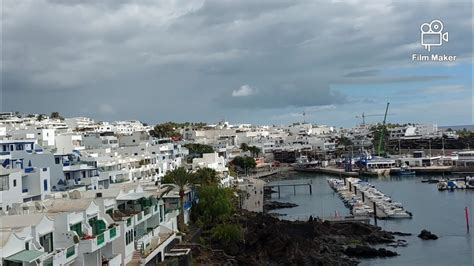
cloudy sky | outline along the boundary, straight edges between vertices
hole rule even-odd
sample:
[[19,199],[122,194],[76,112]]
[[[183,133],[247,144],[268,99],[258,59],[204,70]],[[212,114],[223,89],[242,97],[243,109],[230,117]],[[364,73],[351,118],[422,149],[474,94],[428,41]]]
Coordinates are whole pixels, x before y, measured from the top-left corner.
[[[218,1],[32,0],[2,0],[2,69],[1,110],[48,114],[55,110],[66,116],[89,116],[98,120],[136,119],[150,123],[165,121],[197,121],[214,122],[224,118],[232,122],[249,122],[263,124],[280,124],[303,120],[303,111],[308,122],[350,127],[361,121],[356,116],[361,113],[377,115],[383,113],[387,101],[391,102],[389,122],[431,122],[443,125],[473,124],[472,49],[473,21],[471,1],[434,0],[428,1],[353,0],[349,1],[242,1]],[[440,19],[449,33],[449,42],[428,52],[420,43],[420,24]],[[412,53],[428,55],[434,53],[458,56],[456,62],[412,62]],[[382,120],[378,115],[367,118],[368,122]]]

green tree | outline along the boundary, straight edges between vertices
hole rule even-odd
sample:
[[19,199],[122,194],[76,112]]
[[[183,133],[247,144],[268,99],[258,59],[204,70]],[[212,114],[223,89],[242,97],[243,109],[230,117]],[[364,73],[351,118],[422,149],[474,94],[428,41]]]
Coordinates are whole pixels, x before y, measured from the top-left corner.
[[197,205],[193,208],[193,216],[195,220],[201,220],[205,224],[214,224],[218,222],[222,222],[226,220],[231,216],[234,211],[233,190],[229,188],[221,188],[216,185],[207,186],[199,187],[199,201]]
[[171,122],[168,122],[164,123],[155,125],[154,129],[150,131],[150,133],[153,137],[160,138],[180,137],[180,133],[175,130],[175,123]]
[[163,178],[163,181],[164,187],[170,190],[173,188],[173,184],[177,186],[179,190],[180,204],[180,212],[178,218],[178,225],[180,230],[184,230],[184,201],[185,191],[187,187],[192,187],[194,183],[194,175],[184,167],[180,167],[168,172]]
[[250,146],[248,150],[251,152],[253,158],[254,156],[254,158],[258,157],[261,151],[261,149],[255,146]]
[[50,116],[51,119],[55,119],[64,120],[64,117],[61,116],[59,112],[52,112]]
[[209,168],[205,167],[207,168],[201,168],[197,170],[194,174],[194,181],[202,186],[216,185],[219,183],[219,179],[217,173],[214,169]]
[[234,158],[231,163],[235,166],[239,168],[241,169],[239,170],[245,171],[245,169],[252,169],[256,167],[256,163],[254,158],[245,156],[246,157],[242,157],[238,156]]
[[190,144],[185,144],[184,147],[186,147],[189,151],[190,155],[197,157],[197,156],[202,157],[202,154],[205,153],[213,153],[214,151],[213,147],[208,145],[195,143],[188,143]]
[[240,148],[243,152],[244,150],[244,152],[249,150],[249,147],[247,143],[241,143]]

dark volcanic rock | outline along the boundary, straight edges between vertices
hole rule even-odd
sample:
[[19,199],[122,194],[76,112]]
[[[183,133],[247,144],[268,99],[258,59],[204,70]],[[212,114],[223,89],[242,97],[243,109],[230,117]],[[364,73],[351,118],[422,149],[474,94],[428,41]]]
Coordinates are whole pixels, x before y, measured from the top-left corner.
[[410,236],[413,234],[409,233],[397,232],[389,232],[393,235],[402,236]]
[[438,236],[434,234],[427,230],[422,230],[420,234],[419,233],[418,237],[424,240],[434,240],[438,239]]
[[296,207],[299,205],[292,203],[282,202],[272,201],[269,201],[265,202],[264,208],[266,211],[271,210],[286,208],[291,208]]
[[[233,264],[246,265],[357,265],[358,261],[352,257],[387,257],[398,255],[390,250],[370,248],[369,244],[395,243],[394,236],[389,233],[369,224],[355,223],[336,223],[322,222],[316,219],[312,221],[292,221],[280,220],[267,214],[257,214],[244,211],[238,215],[234,216],[231,223],[240,225],[244,230],[244,241],[240,241],[238,253],[235,246],[228,248],[222,243],[216,243],[212,244],[212,249],[222,249],[228,254],[235,255]],[[353,250],[345,248],[349,245],[362,246]]]
[[351,247],[347,247],[344,252],[346,254],[350,256],[364,258],[385,257],[389,257],[396,256],[399,254],[398,253],[382,248],[377,249],[366,245],[356,245],[358,246]]

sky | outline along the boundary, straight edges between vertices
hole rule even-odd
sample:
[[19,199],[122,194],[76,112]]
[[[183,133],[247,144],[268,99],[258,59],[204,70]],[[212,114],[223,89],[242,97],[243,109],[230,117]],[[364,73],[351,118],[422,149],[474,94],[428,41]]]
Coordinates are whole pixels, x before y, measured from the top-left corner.
[[[197,1],[51,0],[2,0],[1,100],[1,110],[48,114],[56,110],[64,116],[85,116],[106,121],[135,119],[151,124],[167,121],[199,121],[214,123],[223,119],[233,123],[282,124],[302,121],[339,126],[353,126],[361,122],[360,115],[366,113],[368,122],[381,122],[387,101],[390,105],[387,123],[419,122],[446,125],[474,124],[473,73],[473,8],[470,0],[400,1],[385,0],[315,1],[252,1],[241,0]],[[422,46],[420,26],[435,19],[441,20],[450,40],[428,51]],[[412,61],[412,54],[432,55],[456,55],[456,62]]]

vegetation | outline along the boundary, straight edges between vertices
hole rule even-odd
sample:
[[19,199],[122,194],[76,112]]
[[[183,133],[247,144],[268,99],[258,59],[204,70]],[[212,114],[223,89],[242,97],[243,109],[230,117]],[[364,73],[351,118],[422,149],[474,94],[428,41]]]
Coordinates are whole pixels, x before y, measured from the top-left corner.
[[464,128],[461,130],[457,131],[457,135],[458,134],[460,138],[474,138],[474,132],[469,130],[465,128]]
[[214,169],[209,168],[205,167],[207,168],[201,168],[197,170],[194,174],[194,182],[203,186],[217,185],[219,183],[219,179],[217,173]]
[[160,138],[180,138],[182,137],[178,130],[179,129],[181,129],[189,127],[198,128],[202,128],[206,126],[208,124],[201,122],[187,122],[181,123],[173,122],[169,121],[171,122],[167,122],[155,125],[154,129],[150,131],[150,133],[153,137]]
[[232,160],[231,164],[235,166],[241,170],[245,171],[245,169],[252,169],[256,167],[256,163],[254,158],[250,157],[243,157],[237,156]]
[[[243,230],[240,225],[232,223],[232,217],[235,212],[237,202],[234,189],[230,188],[223,188],[219,186],[218,176],[215,170],[207,168],[198,169],[195,173],[191,173],[184,168],[180,167],[166,174],[163,179],[164,187],[169,186],[170,190],[176,186],[179,187],[180,202],[181,210],[178,219],[178,225],[180,230],[184,230],[184,218],[183,201],[186,187],[192,187],[197,190],[199,197],[198,203],[192,207],[191,218],[195,225],[205,230],[210,238],[210,242],[221,244],[225,246],[235,244],[243,239]],[[199,184],[199,186],[194,186],[194,184]]]
[[220,224],[211,230],[212,238],[226,245],[237,242],[243,240],[243,230],[240,225],[236,224]]
[[43,114],[39,114],[36,119],[37,121],[41,121],[45,119],[45,115]]
[[189,151],[190,155],[191,155],[194,157],[202,157],[202,154],[205,153],[213,153],[214,151],[213,147],[208,145],[195,143],[191,143],[189,144],[185,144],[184,147],[186,147]]
[[250,151],[250,152],[253,158],[258,157],[261,152],[261,149],[255,146],[248,146],[248,144],[244,143],[243,142],[240,146],[240,149],[245,152],[246,151]]
[[180,230],[184,230],[184,199],[185,191],[186,187],[192,187],[194,183],[194,175],[185,168],[183,167],[179,167],[167,173],[164,177],[162,183],[164,184],[168,191],[170,191],[174,188],[173,184],[177,186],[179,190],[180,204],[180,212],[178,218],[178,225]]
[[52,112],[50,116],[51,119],[55,119],[64,120],[64,117],[61,116],[59,112]]
[[180,133],[176,130],[176,124],[172,122],[168,122],[164,123],[155,125],[154,129],[150,131],[150,135],[157,138],[179,138],[181,137]]
[[240,148],[242,151],[247,151],[249,147],[247,143],[241,143]]
[[199,220],[207,225],[211,224],[220,223],[225,221],[231,216],[234,211],[233,200],[232,202],[233,193],[232,189],[228,188],[221,188],[216,185],[212,185],[208,186],[198,187],[199,201],[197,205],[193,207],[193,220]]

